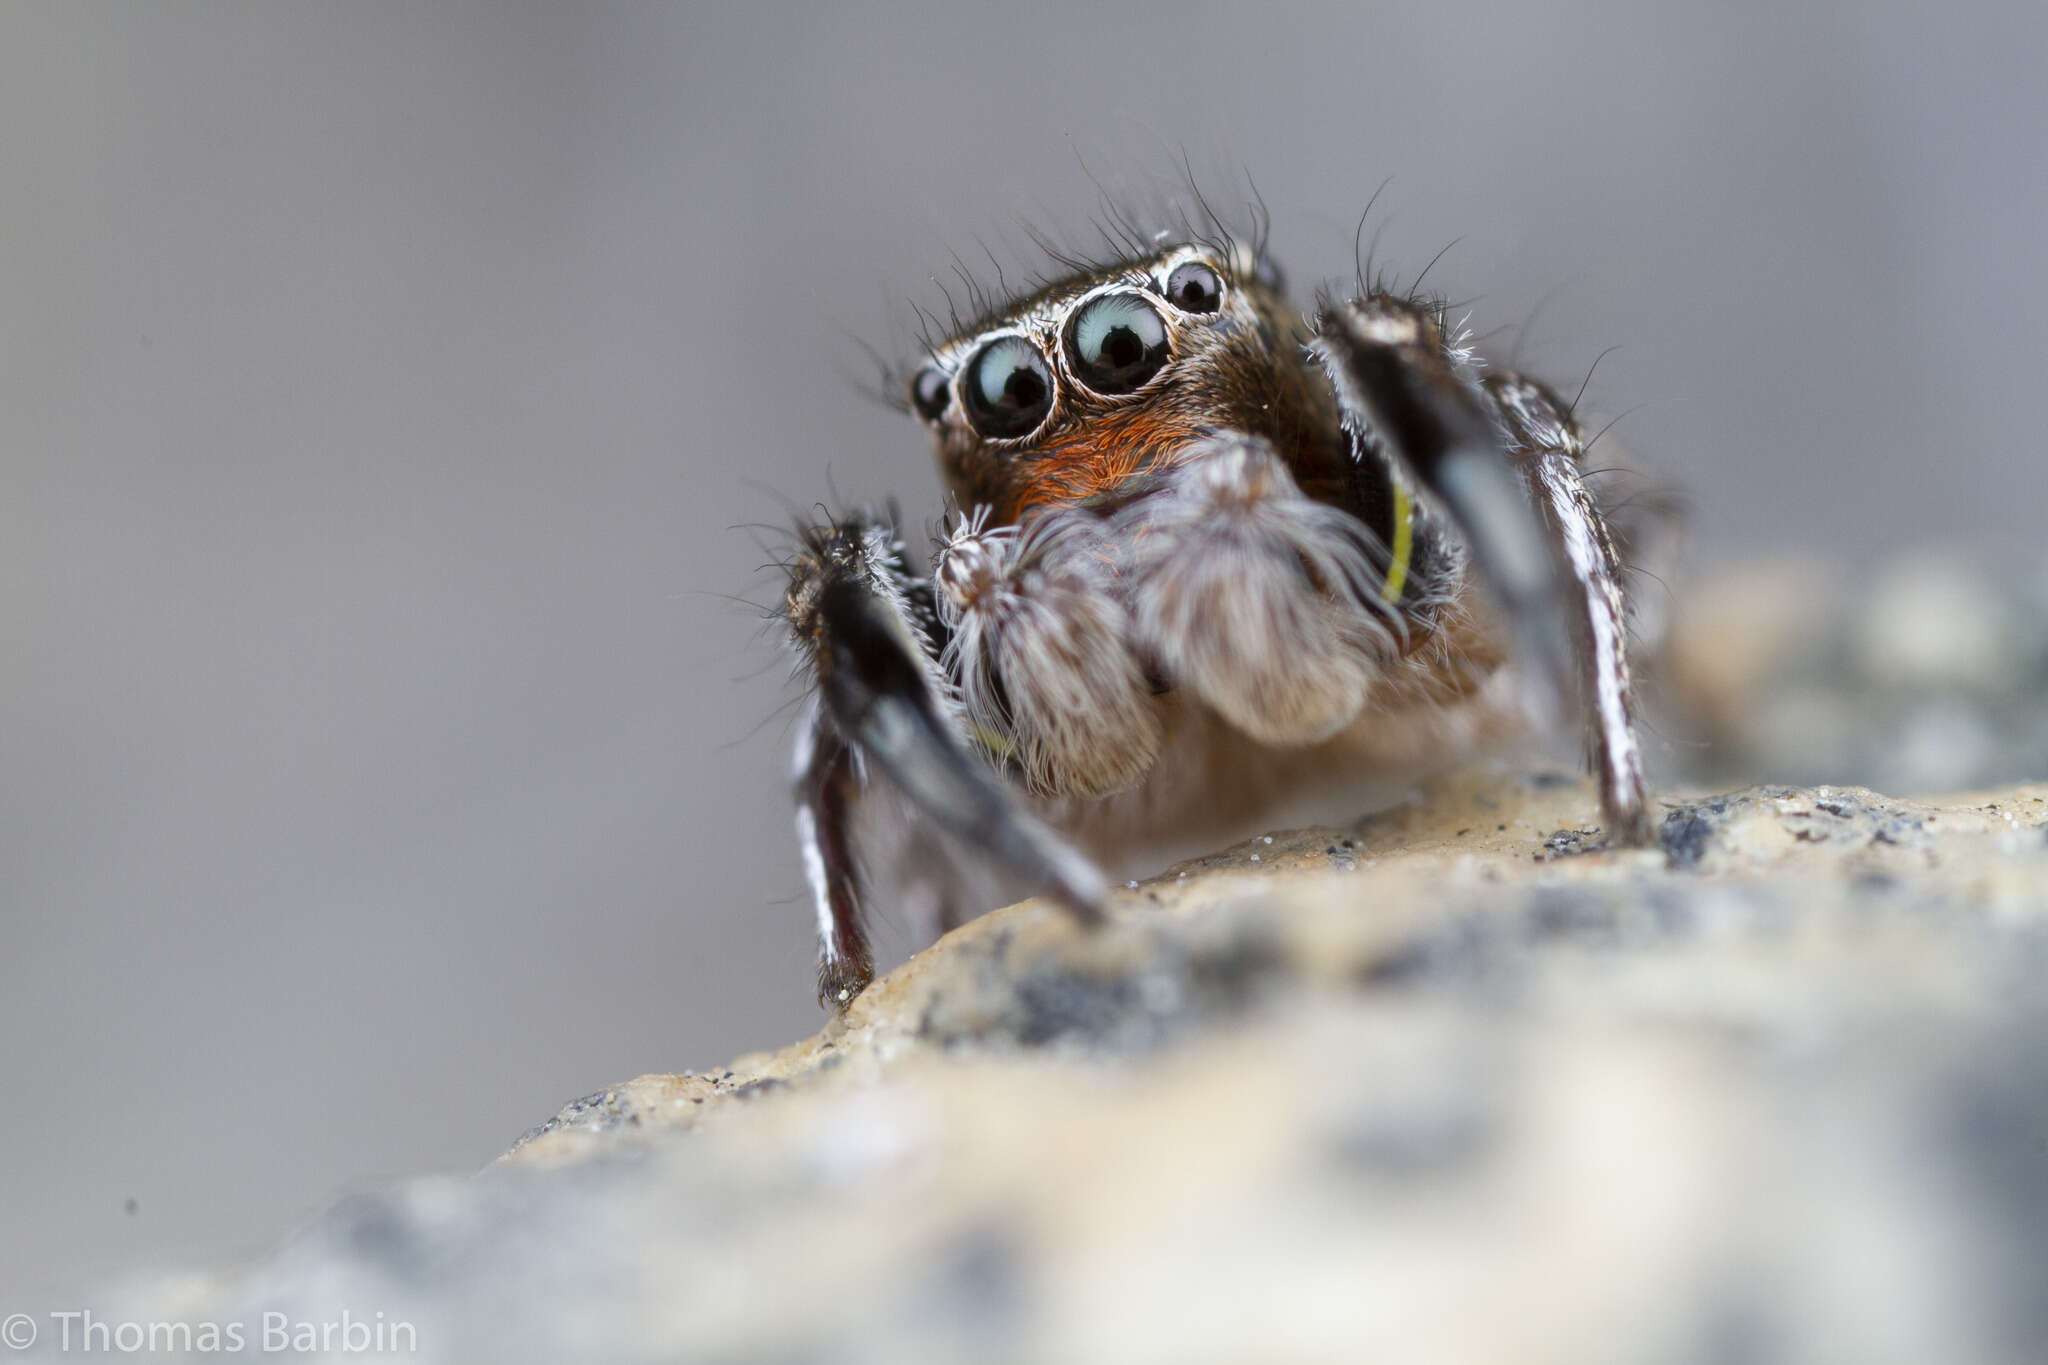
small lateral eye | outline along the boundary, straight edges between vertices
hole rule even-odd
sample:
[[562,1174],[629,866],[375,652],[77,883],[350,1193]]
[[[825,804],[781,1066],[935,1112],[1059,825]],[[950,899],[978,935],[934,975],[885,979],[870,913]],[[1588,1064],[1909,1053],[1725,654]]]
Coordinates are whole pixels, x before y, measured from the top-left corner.
[[1132,393],[1157,374],[1169,358],[1168,334],[1165,322],[1156,309],[1142,297],[1128,292],[1100,295],[1079,309],[1068,324],[1066,346],[1075,374],[1094,392],[1112,395]]
[[1200,260],[1188,260],[1174,268],[1166,280],[1165,297],[1184,312],[1196,314],[1215,313],[1221,306],[1222,282],[1214,270]]
[[936,365],[929,365],[918,372],[911,384],[911,398],[913,406],[920,417],[929,422],[937,422],[950,406],[950,376]]
[[1037,429],[1049,414],[1053,399],[1053,378],[1042,354],[1029,342],[1015,335],[999,337],[982,348],[969,362],[963,390],[969,417],[978,433],[991,439],[1009,439],[1024,436]]

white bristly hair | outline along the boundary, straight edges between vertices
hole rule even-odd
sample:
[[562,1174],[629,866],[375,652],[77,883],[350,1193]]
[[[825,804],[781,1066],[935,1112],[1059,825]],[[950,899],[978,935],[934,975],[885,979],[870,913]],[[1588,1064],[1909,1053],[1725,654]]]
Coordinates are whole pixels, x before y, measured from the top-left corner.
[[1038,796],[1103,794],[1130,786],[1150,768],[1163,738],[1143,667],[1133,650],[1131,622],[1107,572],[1111,551],[1086,513],[1055,512],[1021,533],[1011,526],[987,530],[985,515],[971,514],[958,525],[941,550],[935,576],[939,611],[952,633],[944,664],[956,679],[970,725],[985,748],[1014,761],[1028,791]]
[[1253,437],[1227,436],[1211,441],[1168,475],[1162,487],[1118,513],[1117,540],[1134,549],[1132,607],[1138,638],[1173,683],[1191,690],[1239,731],[1270,745],[1299,745],[1326,738],[1358,716],[1378,675],[1399,654],[1400,618],[1379,600],[1387,551],[1357,518],[1305,497],[1271,447]]

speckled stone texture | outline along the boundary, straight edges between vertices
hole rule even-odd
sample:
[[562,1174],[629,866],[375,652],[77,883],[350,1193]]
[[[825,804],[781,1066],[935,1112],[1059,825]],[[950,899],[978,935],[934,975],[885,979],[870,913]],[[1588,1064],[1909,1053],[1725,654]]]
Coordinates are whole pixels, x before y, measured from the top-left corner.
[[811,1039],[704,1072],[642,1077],[572,1103],[479,1177],[423,1180],[340,1206],[263,1261],[221,1276],[144,1290],[114,1311],[315,1319],[374,1309],[417,1325],[420,1361],[1192,1362],[1986,1362],[2048,1359],[2048,792],[2031,786],[1917,802],[1846,788],[1762,788],[1668,801],[1659,850],[1605,849],[1591,792],[1573,777],[1472,771],[1353,827],[1273,835],[1180,867],[1119,894],[1109,928],[1091,936],[1036,902],[973,922],[885,977]]

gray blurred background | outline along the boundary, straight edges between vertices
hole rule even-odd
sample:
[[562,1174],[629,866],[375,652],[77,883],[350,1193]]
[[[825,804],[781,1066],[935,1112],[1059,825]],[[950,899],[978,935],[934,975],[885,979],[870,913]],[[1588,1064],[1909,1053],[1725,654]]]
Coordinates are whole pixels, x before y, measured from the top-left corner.
[[1015,240],[1019,220],[1076,229],[1106,183],[1171,182],[1181,147],[1229,203],[1248,169],[1272,210],[1274,247],[1300,286],[1348,272],[1356,215],[1381,180],[1382,260],[1411,274],[1457,236],[1431,284],[1474,299],[1480,330],[1535,317],[1521,360],[1568,385],[1610,344],[1589,396],[1639,453],[1690,488],[1699,563],[1792,545],[1856,568],[1923,541],[1966,537],[1993,568],[2027,563],[2039,536],[2048,122],[2036,66],[2048,23],[2013,6],[1614,4],[1489,5],[927,6],[9,3],[0,9],[0,1085],[0,1309],[54,1310],[65,1285],[254,1251],[344,1190],[399,1173],[476,1167],[568,1098],[641,1071],[704,1067],[813,1029],[808,916],[785,813],[782,664],[742,597],[773,589],[742,522],[782,519],[778,498],[901,496],[915,520],[936,509],[935,483],[916,430],[858,394],[862,337],[889,349],[952,251]]

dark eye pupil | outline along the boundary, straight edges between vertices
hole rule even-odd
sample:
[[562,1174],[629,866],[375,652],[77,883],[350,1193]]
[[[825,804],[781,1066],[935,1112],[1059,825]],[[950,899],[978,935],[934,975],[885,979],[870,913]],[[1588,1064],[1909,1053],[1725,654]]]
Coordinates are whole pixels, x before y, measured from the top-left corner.
[[1142,359],[1145,347],[1135,331],[1128,327],[1117,327],[1108,333],[1101,347],[1099,356],[1111,366],[1121,368],[1133,365]]
[[1099,296],[1079,309],[1069,323],[1066,342],[1068,357],[1077,376],[1094,392],[1113,395],[1134,392],[1161,371],[1169,356],[1168,330],[1157,309],[1138,294],[1112,293]]
[[1051,376],[1038,349],[1020,337],[1006,336],[987,344],[971,362],[965,387],[969,414],[977,430],[986,437],[1006,439],[1022,436],[1036,429],[1049,412],[1052,400]]
[[1167,279],[1166,294],[1181,310],[1192,313],[1212,313],[1220,307],[1222,282],[1208,266],[1196,261],[1188,261],[1175,268]]
[[1045,398],[1046,387],[1041,378],[1028,369],[1020,367],[1010,371],[1003,385],[1002,400],[1004,404],[1020,410],[1033,408]]

